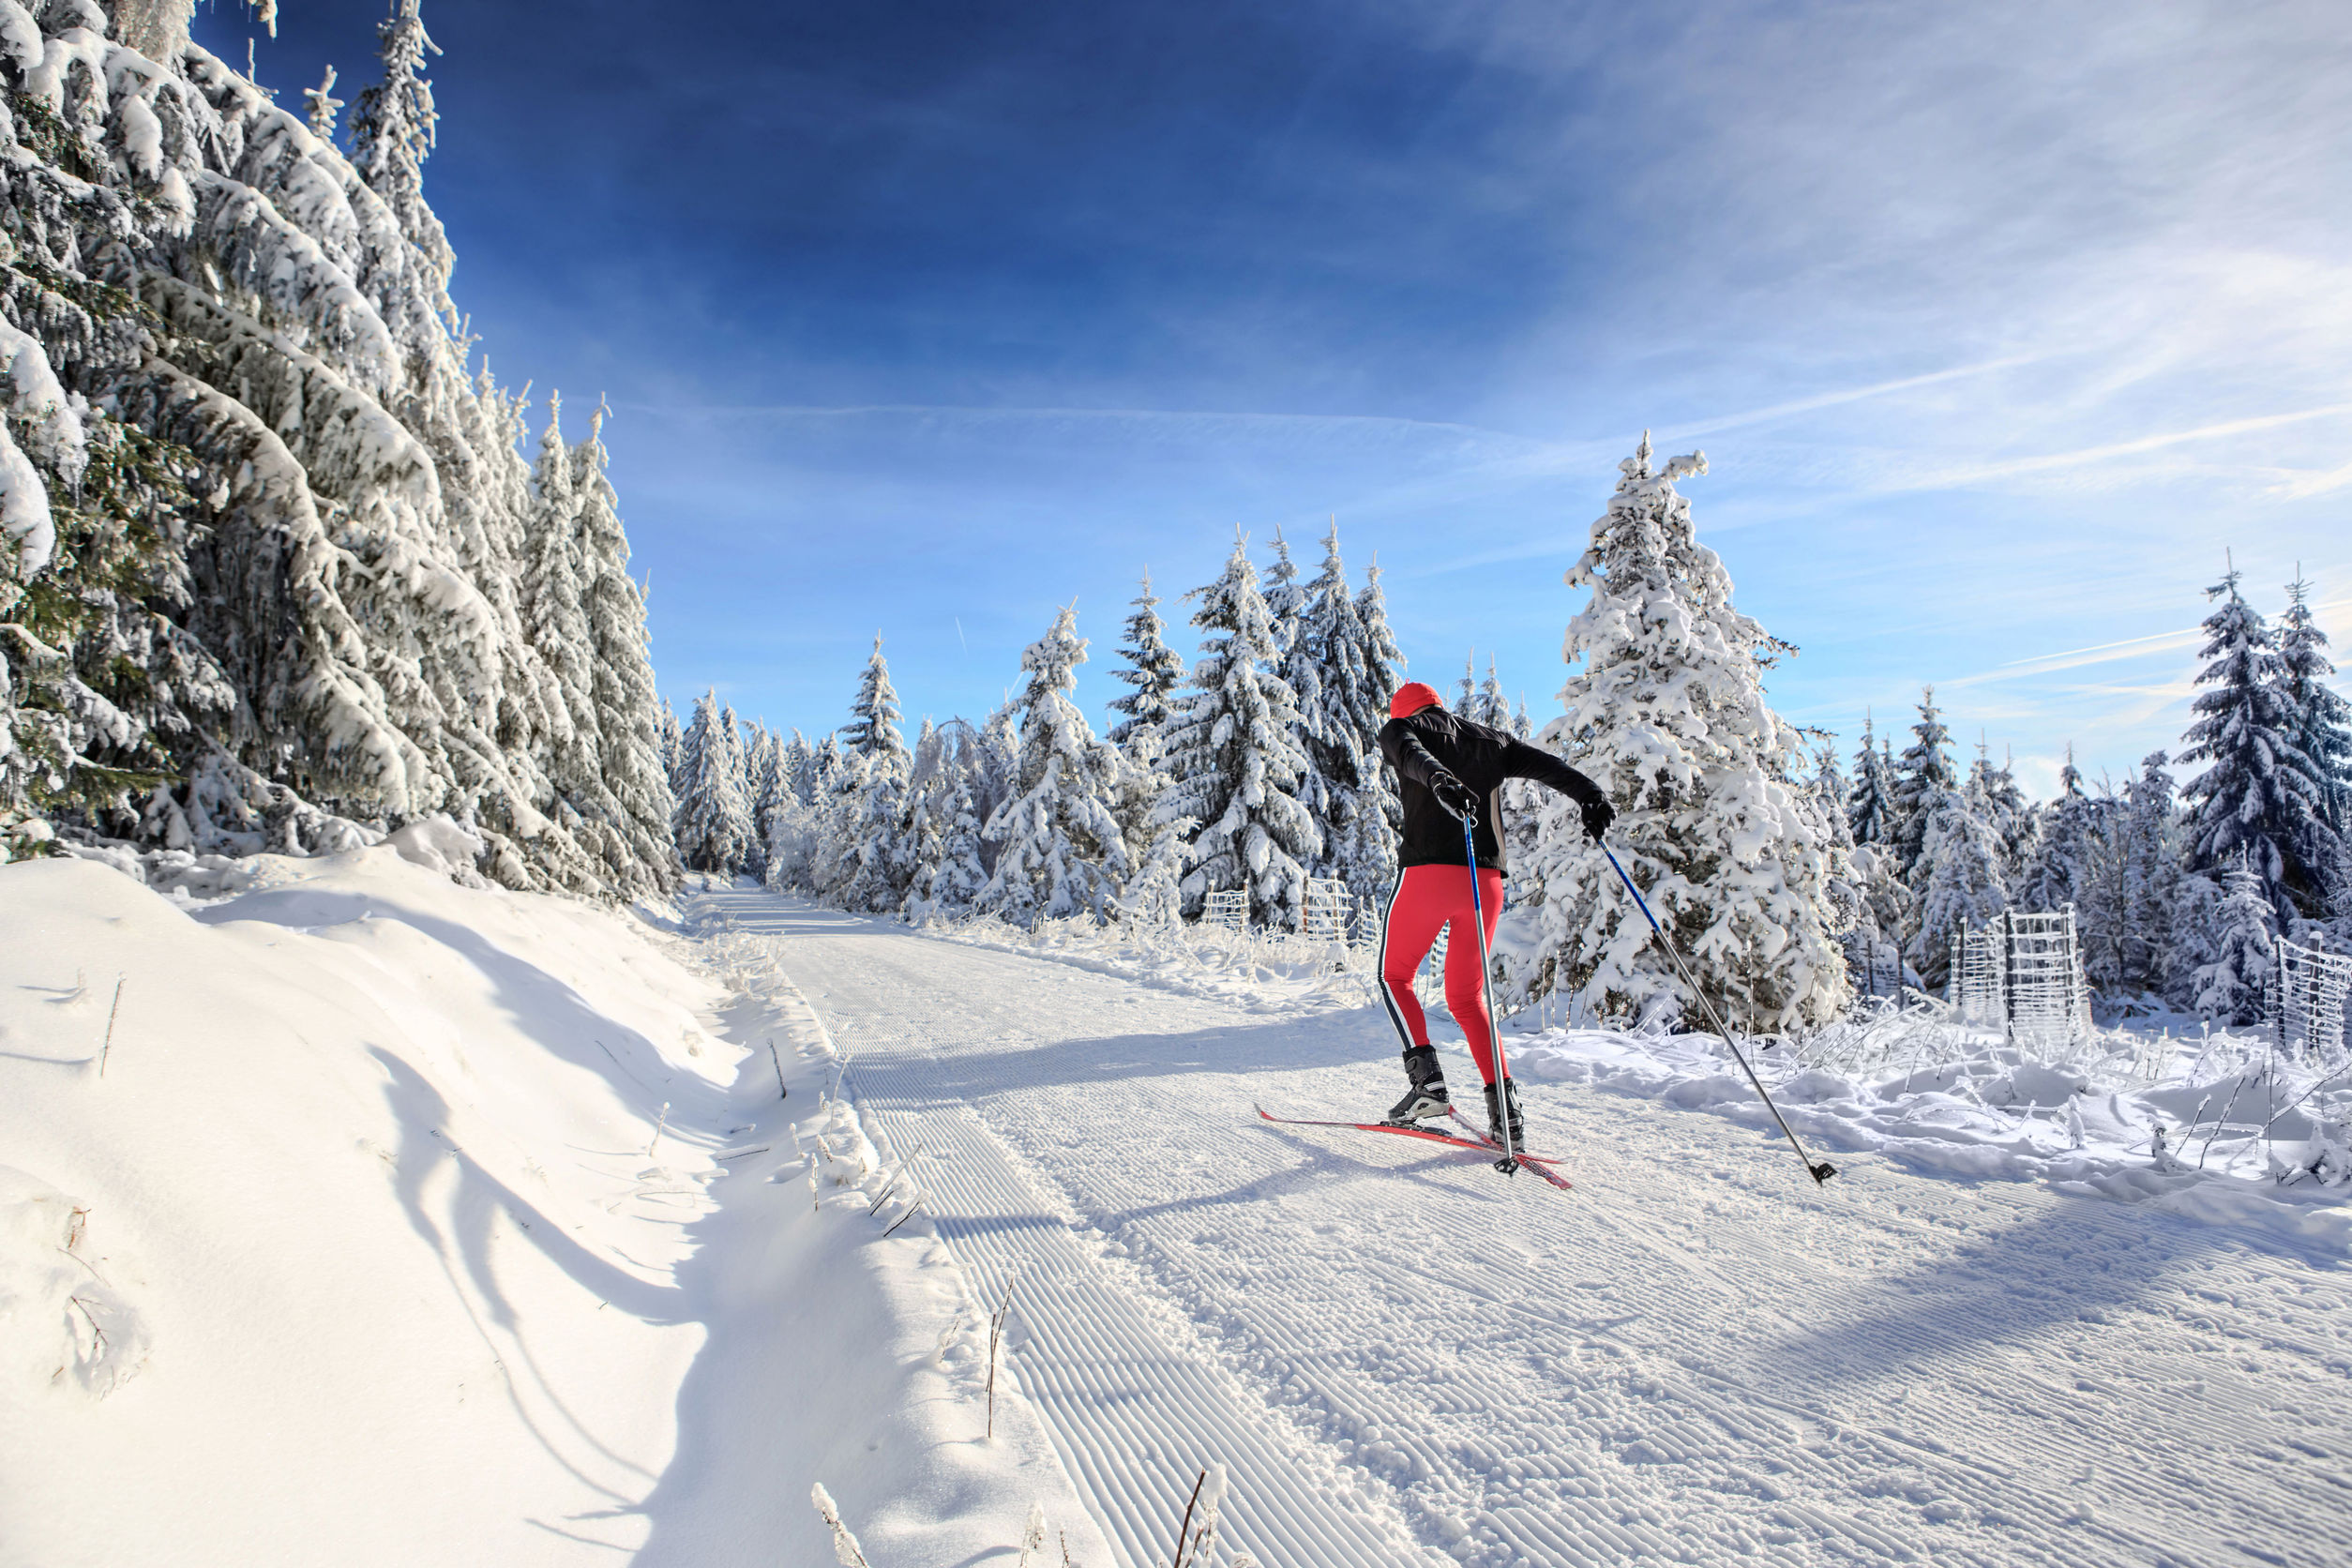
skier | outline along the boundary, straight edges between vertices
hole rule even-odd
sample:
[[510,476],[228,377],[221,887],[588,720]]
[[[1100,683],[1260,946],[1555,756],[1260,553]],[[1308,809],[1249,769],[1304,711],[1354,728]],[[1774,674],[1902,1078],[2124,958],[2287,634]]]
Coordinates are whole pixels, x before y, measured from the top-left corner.
[[[1479,967],[1482,944],[1462,929],[1482,908],[1489,944],[1502,906],[1503,847],[1498,829],[1500,787],[1509,776],[1530,779],[1576,801],[1589,837],[1598,843],[1615,814],[1598,785],[1557,758],[1503,731],[1452,715],[1431,686],[1414,681],[1397,689],[1379,741],[1382,757],[1399,776],[1403,819],[1399,879],[1384,916],[1380,972],[1382,995],[1400,1036],[1410,1089],[1387,1118],[1397,1125],[1449,1113],[1449,1093],[1411,980],[1443,927],[1455,927],[1444,967],[1447,1006],[1463,1031],[1483,1078],[1490,1128],[1500,1142],[1506,1107],[1513,1148],[1522,1145],[1520,1108],[1511,1080],[1497,1083],[1492,1034]],[[1478,887],[1475,903],[1461,822],[1473,815]]]

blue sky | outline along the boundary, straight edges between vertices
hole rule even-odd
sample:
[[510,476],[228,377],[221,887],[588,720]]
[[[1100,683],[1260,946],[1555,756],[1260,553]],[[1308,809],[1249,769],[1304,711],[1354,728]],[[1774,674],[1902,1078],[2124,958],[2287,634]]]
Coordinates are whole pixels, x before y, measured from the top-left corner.
[[[1280,526],[1311,567],[1329,515],[1357,574],[1377,551],[1412,674],[1450,685],[1472,647],[1539,716],[1556,711],[1561,630],[1583,598],[1560,583],[1640,430],[1712,466],[1683,488],[1749,612],[1804,651],[1770,682],[1784,715],[1854,738],[1866,707],[1901,720],[1932,680],[1956,733],[2014,748],[2028,787],[2046,792],[2069,739],[2088,771],[2122,774],[2181,730],[2203,595],[2231,549],[2257,605],[2274,611],[2299,560],[2340,644],[2352,628],[2352,25],[2339,4],[764,4],[426,0],[444,132],[427,184],[460,255],[454,290],[503,380],[615,406],[608,436],[638,564],[652,575],[656,669],[673,701],[715,684],[745,714],[814,731],[839,723],[870,638],[880,631],[909,716],[982,715],[1017,681],[1019,650],[1073,597],[1095,654],[1080,695],[1099,705],[1135,578],[1148,565],[1167,597],[1214,575],[1239,526],[1262,546]],[[285,0],[279,40],[258,40],[259,78],[292,107],[330,60],[347,99],[372,76],[377,0]],[[241,61],[245,10],[217,0],[197,37]]]

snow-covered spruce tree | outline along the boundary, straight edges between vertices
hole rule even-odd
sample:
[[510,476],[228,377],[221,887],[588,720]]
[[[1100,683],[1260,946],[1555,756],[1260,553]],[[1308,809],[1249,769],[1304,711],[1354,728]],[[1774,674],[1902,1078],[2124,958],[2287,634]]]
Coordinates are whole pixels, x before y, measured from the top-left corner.
[[1186,915],[1198,914],[1210,892],[1239,888],[1249,892],[1251,920],[1262,926],[1294,930],[1301,913],[1307,868],[1322,851],[1314,820],[1293,794],[1307,761],[1297,738],[1301,720],[1293,694],[1275,672],[1280,653],[1244,543],[1240,538],[1219,580],[1188,595],[1199,604],[1190,623],[1205,634],[1189,700],[1166,734],[1165,767],[1169,782],[1155,813],[1161,825],[1188,815],[1201,825],[1188,845],[1193,863],[1182,884]]
[[1297,581],[1298,572],[1279,526],[1275,527],[1273,547],[1274,559],[1267,573],[1264,596],[1274,643],[1286,656],[1296,642],[1307,599],[1307,591]]
[[1920,856],[1913,868],[1918,892],[1905,957],[1929,987],[1943,986],[1950,978],[1951,947],[1954,937],[1997,920],[2009,906],[2003,865],[2007,849],[1992,819],[1994,808],[1978,783],[1967,789],[1948,789],[1928,813]]
[[[2289,607],[2280,622],[2279,653],[2292,715],[2291,739],[2310,761],[2321,789],[2318,815],[2340,847],[2352,844],[2352,708],[2327,682],[2336,672],[2325,651],[2329,641],[2312,614],[2308,599],[2311,585],[2299,576],[2288,585]],[[2327,887],[2321,901],[2352,920],[2352,867],[2340,855],[2324,876]],[[2304,847],[2306,862],[2324,866],[2328,845],[2315,843]]]
[[1075,633],[1075,609],[1064,607],[1043,637],[1025,650],[1021,659],[1028,684],[1016,699],[1018,717],[1016,770],[1012,792],[988,819],[983,836],[998,848],[991,877],[980,897],[979,908],[1016,924],[1084,914],[1099,922],[1109,917],[1131,865],[1115,808],[1124,764],[1118,748],[1097,739],[1068,694],[1076,688],[1076,667],[1085,661],[1087,642]]
[[1316,874],[1344,881],[1352,898],[1379,898],[1397,874],[1397,850],[1380,797],[1380,725],[1388,721],[1388,687],[1376,688],[1371,634],[1348,586],[1348,568],[1338,553],[1338,519],[1324,535],[1324,560],[1307,587],[1307,601],[1298,634],[1315,662],[1315,682],[1310,692],[1294,686],[1310,775],[1318,780],[1324,846]]
[[1402,824],[1401,799],[1394,775],[1379,762],[1378,734],[1387,720],[1389,701],[1406,671],[1407,661],[1395,639],[1387,616],[1377,557],[1367,569],[1365,585],[1356,598],[1356,613],[1364,628],[1362,678],[1350,701],[1357,711],[1367,793],[1378,799],[1379,814],[1361,813],[1350,859],[1349,885],[1359,897],[1383,897],[1395,880]]
[[[0,279],[15,405],[9,443],[25,460],[4,526],[15,556],[0,600],[39,607],[54,637],[0,636],[0,726],[47,755],[0,778],[0,818],[48,831],[120,836],[207,851],[328,849],[433,811],[457,815],[486,842],[482,869],[510,885],[580,887],[597,879],[541,768],[553,681],[523,634],[516,601],[531,501],[517,402],[469,371],[445,282],[368,178],[238,73],[185,42],[185,6],[118,4],[120,33],[158,54],[105,40],[105,11],[79,1],[38,7],[38,31],[0,29],[0,83],[9,89]],[[64,551],[41,490],[94,508]],[[76,483],[72,469],[117,448],[133,484]],[[149,726],[132,686],[155,694]]]
[[1160,601],[1154,595],[1148,568],[1123,630],[1125,640],[1119,647],[1122,664],[1112,671],[1115,679],[1133,688],[1108,704],[1111,711],[1123,716],[1109,730],[1107,739],[1130,753],[1130,761],[1137,761],[1133,749],[1141,731],[1150,731],[1155,751],[1157,739],[1164,731],[1185,675],[1184,662],[1166,641],[1164,622],[1155,610]]
[[943,839],[941,861],[926,895],[931,912],[954,920],[971,914],[988,883],[988,874],[983,860],[982,824],[976,811],[972,791],[973,774],[967,768],[957,768],[954,774],[942,814]]
[[1933,686],[1925,687],[1913,731],[1915,740],[1895,764],[1893,792],[1893,843],[1899,872],[1915,892],[1923,887],[1923,879],[1917,869],[1923,842],[1933,816],[1948,794],[1960,789],[1961,780],[1949,750],[1950,735],[1934,702]]
[[892,757],[902,768],[912,763],[900,730],[901,712],[882,649],[882,638],[877,635],[852,706],[852,720],[839,730],[848,749],[863,757]]
[[2215,920],[2213,957],[2195,970],[2195,1010],[2209,1020],[2227,1025],[2252,1025],[2261,1020],[2266,989],[2276,964],[2273,905],[2262,877],[2246,864],[2225,871],[2222,879],[2222,896]]
[[1855,757],[1852,782],[1847,804],[1847,821],[1857,845],[1891,845],[1895,841],[1899,811],[1894,799],[1895,778],[1891,754],[1882,741],[1874,745],[1872,722],[1866,712],[1863,738]]
[[1281,670],[1302,711],[1301,732],[1307,762],[1298,795],[1316,818],[1324,849],[1314,866],[1315,875],[1338,878],[1356,897],[1378,897],[1394,879],[1395,852],[1380,792],[1377,736],[1390,693],[1374,690],[1368,633],[1348,582],[1334,522],[1325,537],[1322,568],[1306,586],[1299,636]]
[[2299,720],[2286,671],[2268,626],[2237,592],[2240,575],[2233,568],[2208,594],[2222,602],[2203,625],[2208,637],[2197,684],[2208,688],[2192,701],[2197,717],[2186,733],[2178,761],[2208,763],[2207,770],[2182,788],[2192,816],[2191,867],[2215,877],[2242,866],[2258,877],[2283,928],[2327,914],[2327,875],[2343,857],[2343,846],[2322,817],[2327,791],[2316,767],[2297,743]]
[[604,787],[587,588],[570,455],[560,433],[560,397],[550,396],[550,415],[533,476],[534,501],[525,545],[518,604],[526,639],[550,678],[550,692],[539,735],[539,761],[555,794],[558,819],[587,848],[597,849],[597,828],[620,814]]
[[438,117],[430,83],[424,75],[427,53],[441,53],[427,34],[419,13],[419,0],[394,0],[394,13],[379,26],[379,56],[384,68],[384,79],[360,92],[351,121],[351,161],[392,213],[403,234],[423,257],[438,287],[445,287],[456,263],[443,226],[423,197],[422,167],[436,144]]
[[2070,742],[2065,750],[2057,797],[2040,807],[2035,851],[2019,874],[2016,883],[2017,907],[2029,912],[2053,912],[2079,902],[2088,879],[2087,858],[2089,852],[2087,833],[2091,805]]
[[744,794],[742,763],[737,754],[731,708],[722,712],[713,691],[697,700],[693,716],[684,738],[676,811],[675,842],[686,869],[731,877],[746,861],[752,831],[749,805]]
[[675,808],[664,758],[663,715],[674,730],[675,716],[658,702],[643,596],[628,570],[629,548],[607,470],[610,457],[600,436],[606,411],[601,405],[591,417],[586,440],[572,449],[572,491],[577,508],[580,562],[586,597],[589,662],[605,822],[606,879],[611,885],[629,892],[666,891],[675,884],[674,839],[657,828],[670,821]]
[[2162,991],[2173,985],[2175,970],[2193,974],[2195,965],[2179,962],[2180,911],[2183,892],[2183,824],[2166,753],[2160,750],[2144,759],[2139,776],[2127,786],[2113,833],[2122,911],[2118,950],[2118,985],[2135,991]]
[[683,747],[683,731],[672,705],[665,699],[660,701],[656,720],[660,760],[666,782],[671,785],[674,800],[674,780]]
[[[1786,648],[1732,606],[1732,581],[1715,553],[1699,543],[1675,480],[1706,472],[1703,454],[1676,458],[1654,469],[1646,434],[1566,581],[1592,597],[1567,628],[1562,654],[1573,671],[1560,694],[1564,711],[1540,739],[1601,785],[1620,813],[1610,839],[1656,913],[1735,1028],[1774,1032],[1826,1021],[1843,1012],[1851,994],[1834,927],[1826,831],[1793,771],[1801,760],[1798,733],[1767,706],[1760,673]],[[1643,1015],[1658,1004],[1691,1005],[1638,908],[1587,840],[1572,802],[1548,802],[1534,867],[1543,902],[1514,968],[1523,990],[1576,993],[1592,1012],[1621,1018]]]

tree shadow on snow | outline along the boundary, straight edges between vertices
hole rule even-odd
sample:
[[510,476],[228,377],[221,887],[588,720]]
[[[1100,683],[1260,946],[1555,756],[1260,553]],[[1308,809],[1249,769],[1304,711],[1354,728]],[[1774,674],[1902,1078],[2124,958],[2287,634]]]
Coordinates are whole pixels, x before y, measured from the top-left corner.
[[2171,1312],[2206,1266],[2252,1252],[2296,1259],[2319,1269],[2339,1266],[2341,1258],[2263,1232],[2214,1226],[2147,1210],[2084,1201],[2058,1203],[1904,1274],[1874,1277],[1867,1300],[1822,1316],[1817,1328],[1790,1335],[1759,1354],[1759,1364],[1802,1364],[1819,1374],[1861,1385],[1916,1377],[1922,1367],[1965,1362],[1988,1345],[2024,1343],[2073,1324],[2098,1334],[2123,1316],[2145,1310]]
[[650,1098],[642,1109],[650,1113],[662,1099],[673,1102],[673,1120],[697,1125],[724,1102],[726,1091],[695,1074],[674,1075],[653,1041],[594,1009],[570,985],[463,926],[404,907],[379,895],[333,892],[297,886],[250,895],[228,904],[193,912],[196,919],[211,925],[250,920],[307,931],[372,918],[401,922],[450,950],[484,976],[515,1027],[556,1058],[610,1079],[613,1067]]
[[[438,1258],[457,1299],[506,1375],[503,1385],[516,1415],[554,1459],[581,1483],[624,1506],[629,1500],[583,1470],[578,1460],[585,1446],[606,1462],[652,1480],[649,1472],[605,1443],[575,1414],[546,1375],[524,1335],[522,1319],[500,1284],[491,1258],[492,1226],[502,1213],[539,1252],[596,1298],[653,1324],[671,1324],[690,1318],[678,1289],[640,1279],[610,1263],[570,1238],[560,1223],[497,1178],[450,1138],[448,1102],[411,1065],[382,1046],[369,1046],[369,1052],[385,1075],[384,1097],[400,1128],[400,1145],[393,1162],[396,1191],[413,1228]],[[445,1162],[454,1167],[456,1184],[439,1214],[425,1199],[428,1182]],[[527,1383],[535,1398],[526,1401],[517,1383]]]

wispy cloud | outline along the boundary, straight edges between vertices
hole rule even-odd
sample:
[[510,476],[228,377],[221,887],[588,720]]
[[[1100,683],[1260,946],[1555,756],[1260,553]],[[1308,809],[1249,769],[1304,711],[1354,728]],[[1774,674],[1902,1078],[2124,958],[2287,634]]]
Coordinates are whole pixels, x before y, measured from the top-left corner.
[[1912,480],[1888,487],[1892,490],[1920,490],[1959,488],[2013,476],[2085,466],[2195,443],[2244,435],[2325,418],[2352,415],[2352,403],[2335,403],[2304,410],[2216,422],[2187,430],[2169,431],[2068,451],[1961,466],[1925,474]]

